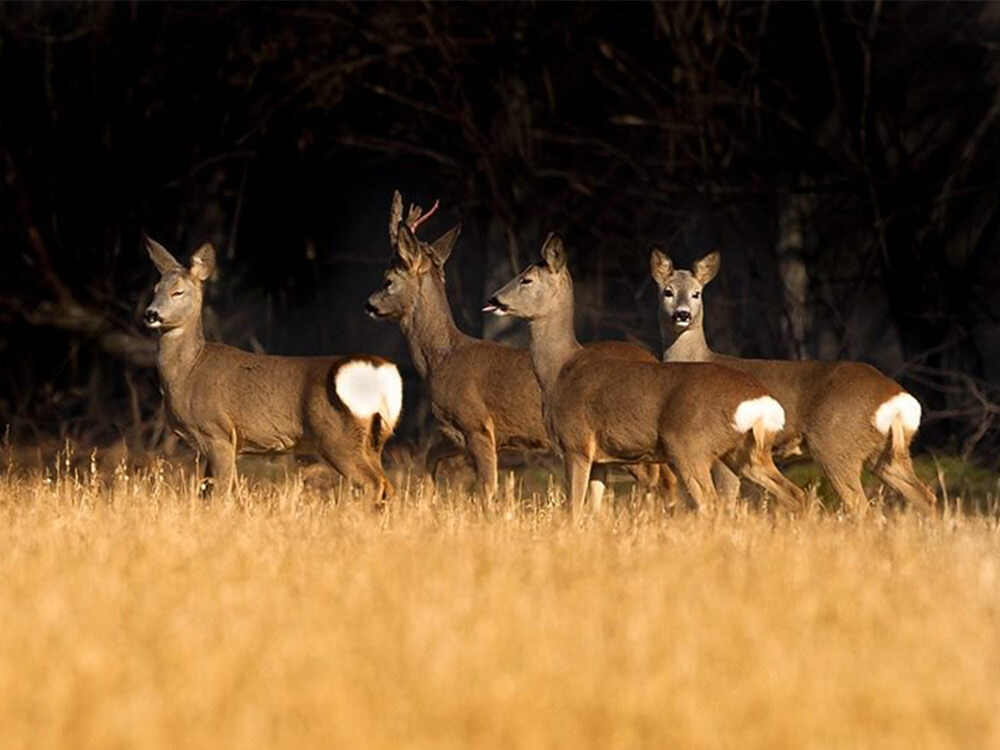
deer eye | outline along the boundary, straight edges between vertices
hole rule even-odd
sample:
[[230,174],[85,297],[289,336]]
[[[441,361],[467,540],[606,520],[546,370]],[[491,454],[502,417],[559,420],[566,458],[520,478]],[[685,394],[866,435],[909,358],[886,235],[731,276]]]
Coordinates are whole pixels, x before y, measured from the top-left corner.
[[531,284],[533,280],[529,277],[525,277],[520,280],[520,284],[522,285],[526,285]]
[[665,289],[662,295],[666,298],[671,298],[675,295],[674,294],[673,290],[669,289]]
[[177,290],[171,293],[171,297],[178,297],[183,296],[184,292],[184,290]]
[[698,299],[699,298],[701,293],[699,292],[693,292],[692,294],[692,298],[694,299]]

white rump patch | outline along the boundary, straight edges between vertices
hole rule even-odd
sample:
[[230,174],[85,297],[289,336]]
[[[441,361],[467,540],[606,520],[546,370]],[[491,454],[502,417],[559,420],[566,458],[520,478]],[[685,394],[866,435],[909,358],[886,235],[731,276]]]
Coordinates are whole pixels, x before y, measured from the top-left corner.
[[881,404],[874,414],[872,422],[876,429],[885,436],[889,433],[894,419],[899,415],[904,430],[909,433],[916,432],[919,427],[922,411],[920,404],[913,396],[905,392],[901,392]]
[[402,380],[395,365],[388,363],[377,366],[366,360],[353,360],[342,365],[337,371],[335,378],[335,388],[337,395],[355,416],[366,419],[378,413],[390,428],[394,428],[402,408]]
[[771,396],[764,396],[758,398],[744,401],[739,404],[734,414],[733,425],[734,429],[741,434],[749,431],[758,420],[763,420],[763,425],[768,432],[779,432],[785,425],[785,412],[780,403]]

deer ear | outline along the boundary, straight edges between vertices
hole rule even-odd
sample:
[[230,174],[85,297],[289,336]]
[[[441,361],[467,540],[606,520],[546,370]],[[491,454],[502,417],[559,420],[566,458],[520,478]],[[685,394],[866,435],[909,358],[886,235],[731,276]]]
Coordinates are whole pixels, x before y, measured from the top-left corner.
[[396,253],[404,265],[407,269],[415,269],[420,260],[421,254],[420,244],[412,231],[405,221],[400,221],[397,225],[397,240],[395,244]]
[[399,224],[402,219],[403,207],[403,201],[400,193],[397,189],[394,193],[390,209],[389,228],[389,235],[391,243],[395,246],[398,236],[398,228]]
[[651,250],[650,259],[650,269],[651,275],[655,282],[660,286],[664,286],[668,283],[674,272],[674,266],[672,260],[658,246],[654,246]]
[[542,257],[549,269],[553,272],[560,272],[567,266],[567,257],[566,252],[562,238],[554,232],[549,234],[542,248],[541,253]]
[[713,250],[702,258],[695,262],[692,268],[692,272],[696,280],[703,285],[709,283],[718,273],[721,263],[721,253],[717,250]]
[[450,256],[454,245],[461,231],[462,225],[457,224],[447,232],[432,243],[429,247],[434,262],[439,266],[443,266]]
[[172,270],[184,269],[178,260],[163,246],[148,236],[144,236],[143,239],[150,257],[156,267],[162,275]]
[[211,277],[215,270],[216,266],[216,254],[212,245],[206,242],[193,254],[190,263],[190,275],[201,282],[207,281]]

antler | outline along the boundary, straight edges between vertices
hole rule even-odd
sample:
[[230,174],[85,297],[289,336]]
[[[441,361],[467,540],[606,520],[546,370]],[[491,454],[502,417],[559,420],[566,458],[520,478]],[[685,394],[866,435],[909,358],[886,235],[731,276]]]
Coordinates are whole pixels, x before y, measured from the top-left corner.
[[435,200],[433,205],[425,214],[421,207],[415,204],[411,204],[406,221],[408,226],[413,233],[436,212],[439,206],[439,200]]

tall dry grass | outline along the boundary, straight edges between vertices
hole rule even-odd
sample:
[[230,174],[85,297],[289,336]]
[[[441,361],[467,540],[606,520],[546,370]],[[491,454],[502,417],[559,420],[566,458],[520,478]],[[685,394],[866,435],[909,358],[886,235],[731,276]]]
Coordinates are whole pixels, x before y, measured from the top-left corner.
[[600,517],[573,524],[543,495],[509,505],[487,519],[459,493],[430,496],[405,491],[387,513],[374,513],[357,501],[328,502],[296,480],[260,484],[235,503],[203,505],[187,480],[161,467],[141,476],[121,470],[107,477],[9,473],[0,480],[0,744],[6,748],[437,747],[1000,747],[1000,537],[995,519],[951,515],[929,520],[902,514],[857,525],[817,511],[797,520],[744,510],[709,519],[683,514],[666,518],[650,506],[626,503]]

